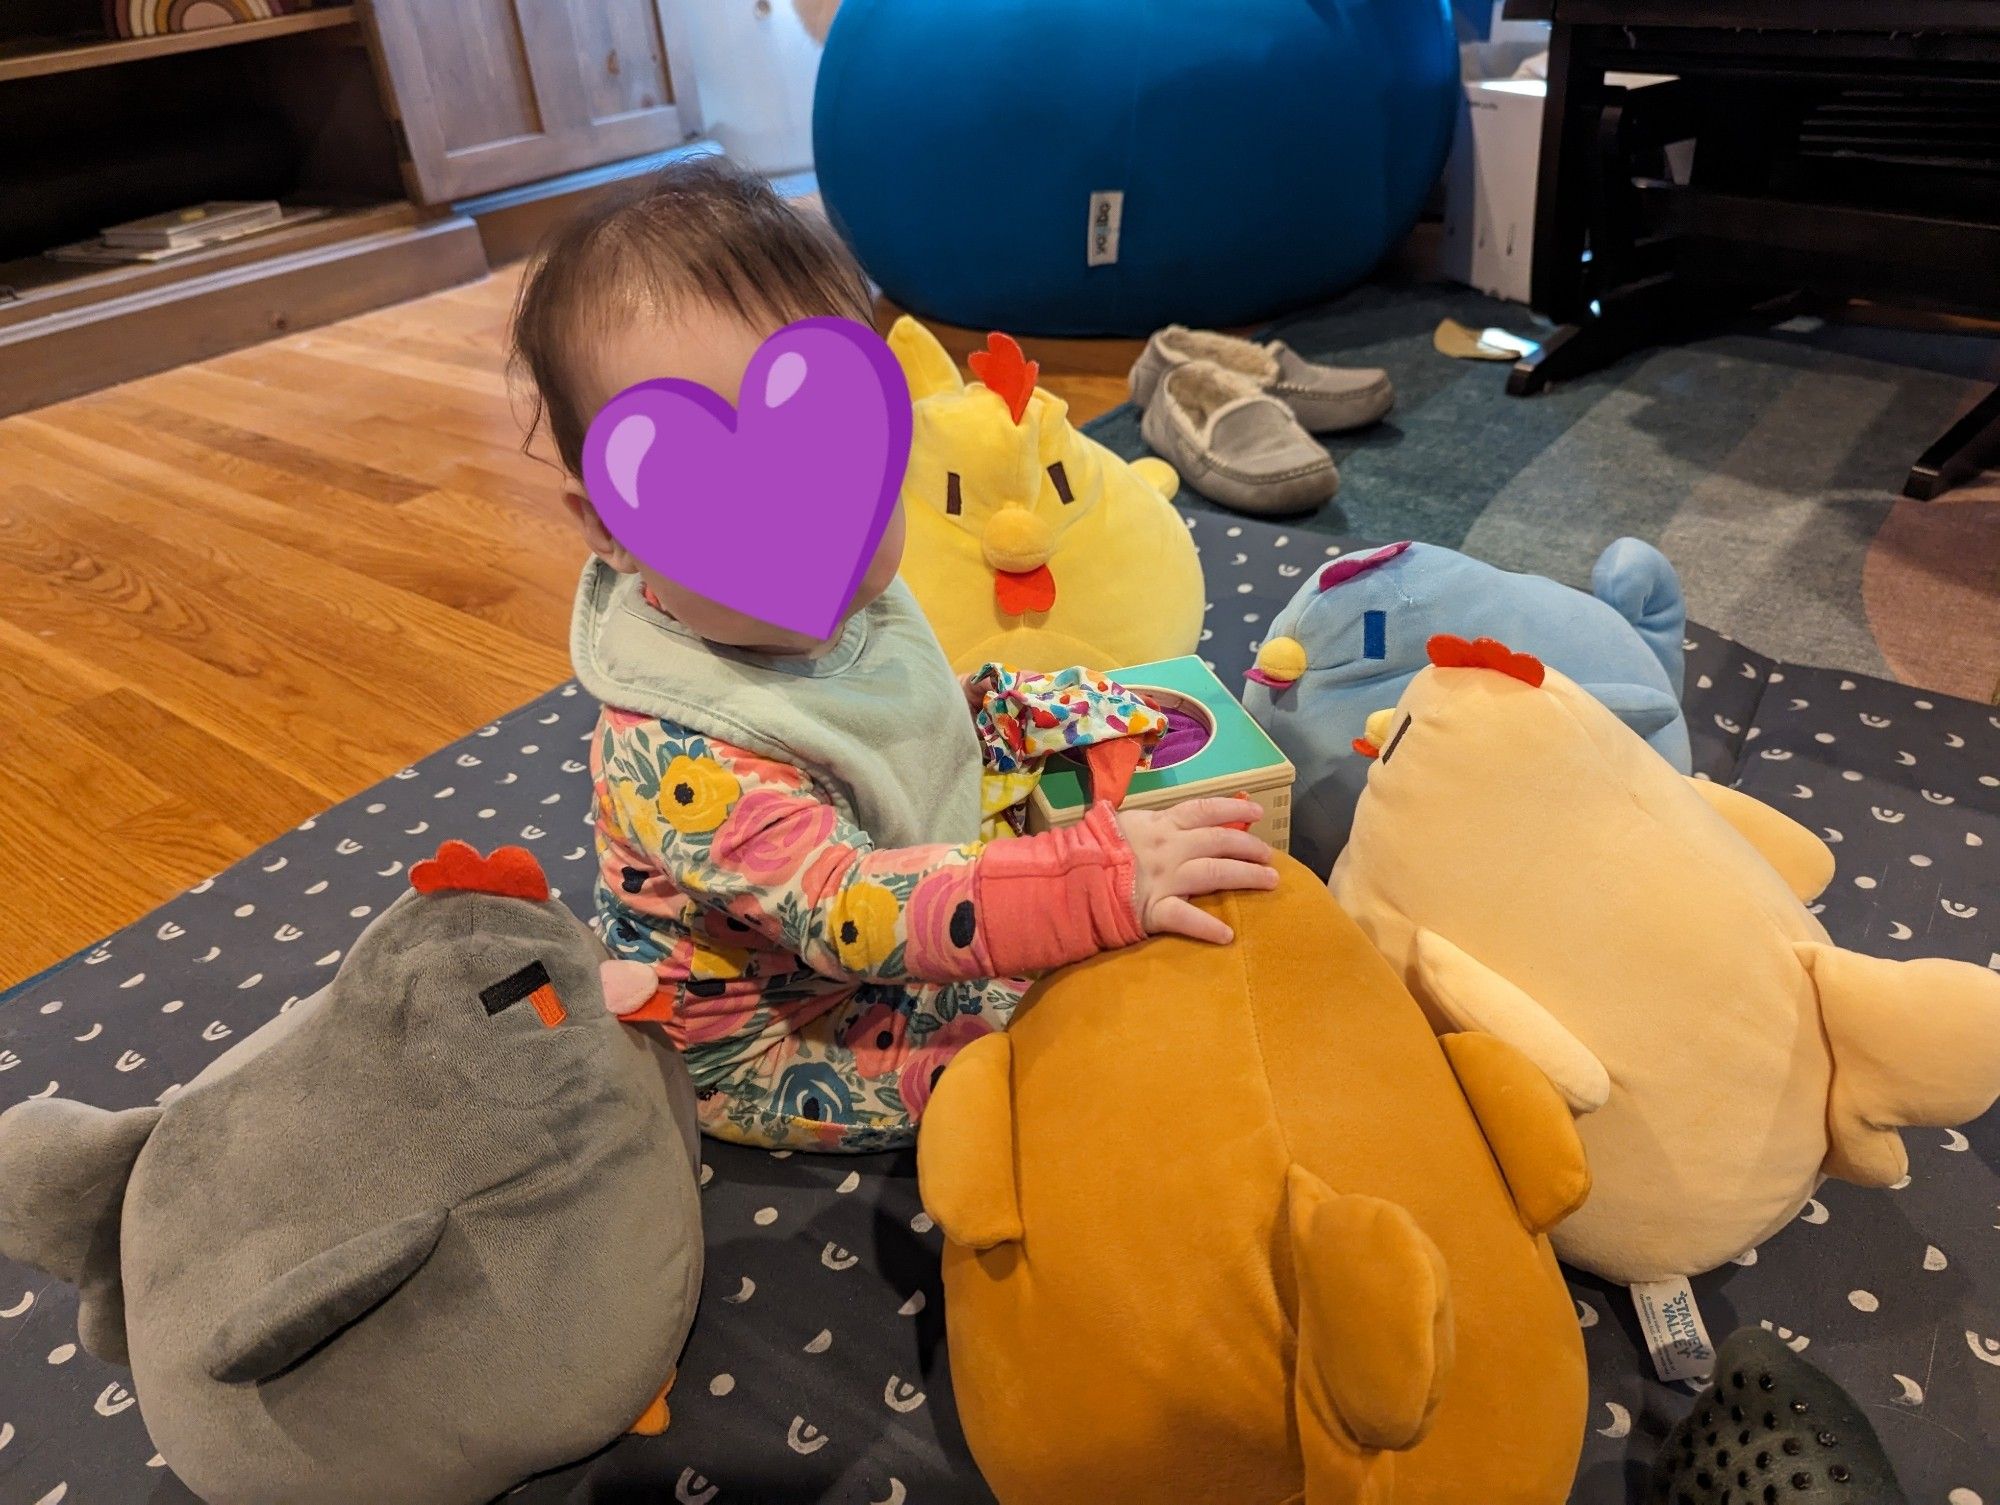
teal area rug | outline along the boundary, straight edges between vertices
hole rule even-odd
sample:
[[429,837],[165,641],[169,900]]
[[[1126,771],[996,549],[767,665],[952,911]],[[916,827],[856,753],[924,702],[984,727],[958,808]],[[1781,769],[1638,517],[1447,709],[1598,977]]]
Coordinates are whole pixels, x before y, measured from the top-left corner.
[[[1624,533],[1657,542],[1681,570],[1692,616],[1769,654],[1827,667],[1863,671],[1992,702],[2000,685],[2000,485],[1991,477],[1928,507],[1898,497],[1907,466],[2000,372],[1993,340],[1832,326],[1809,320],[1644,351],[1590,377],[1527,400],[1505,396],[1506,364],[1456,361],[1434,351],[1431,335],[1443,317],[1537,333],[1524,309],[1449,286],[1367,286],[1328,307],[1283,322],[1273,330],[1309,358],[1388,369],[1398,389],[1397,409],[1375,429],[1328,440],[1343,479],[1337,499],[1299,525],[1376,539],[1411,538],[1456,547],[1500,565],[1582,583],[1603,546]],[[1148,453],[1129,403],[1089,425],[1096,436],[1127,457]]]

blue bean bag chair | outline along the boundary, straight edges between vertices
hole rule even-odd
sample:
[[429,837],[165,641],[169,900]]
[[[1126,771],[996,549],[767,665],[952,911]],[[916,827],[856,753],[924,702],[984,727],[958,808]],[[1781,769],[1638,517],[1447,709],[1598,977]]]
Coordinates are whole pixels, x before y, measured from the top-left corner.
[[1036,334],[1145,334],[1171,321],[1200,326],[1247,324],[1334,294],[1358,280],[1408,232],[1441,170],[1456,116],[1458,61],[1447,0],[844,0],[828,39],[817,84],[814,126],[818,182],[833,217],[888,296],[915,312],[963,325]]
[[1372,756],[1355,746],[1373,713],[1393,707],[1414,677],[1428,665],[1427,644],[1434,635],[1496,638],[1562,672],[1603,703],[1682,774],[1691,770],[1690,738],[1682,712],[1684,595],[1670,561],[1644,540],[1623,537],[1607,547],[1595,565],[1589,594],[1539,576],[1511,573],[1442,546],[1405,542],[1336,559],[1304,581],[1293,599],[1273,620],[1243,690],[1243,704],[1296,768],[1289,850],[1315,872],[1327,873],[1346,844]]

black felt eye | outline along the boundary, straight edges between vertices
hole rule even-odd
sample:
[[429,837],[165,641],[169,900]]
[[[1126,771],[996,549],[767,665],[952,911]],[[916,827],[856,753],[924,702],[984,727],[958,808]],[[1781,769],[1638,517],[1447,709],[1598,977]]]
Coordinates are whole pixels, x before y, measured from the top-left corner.
[[1412,718],[1406,715],[1403,721],[1381,753],[1380,760],[1383,765],[1387,763],[1408,730],[1412,722]]
[[550,979],[543,965],[537,960],[482,990],[480,996],[487,1013],[492,1017],[533,994],[537,989],[548,986]]
[[962,486],[960,473],[950,472],[947,476],[945,508],[947,515],[954,516],[961,515],[963,509]]
[[1075,499],[1064,465],[1059,461],[1050,465],[1047,472],[1054,488],[1061,502],[1066,505],[1072,503]]

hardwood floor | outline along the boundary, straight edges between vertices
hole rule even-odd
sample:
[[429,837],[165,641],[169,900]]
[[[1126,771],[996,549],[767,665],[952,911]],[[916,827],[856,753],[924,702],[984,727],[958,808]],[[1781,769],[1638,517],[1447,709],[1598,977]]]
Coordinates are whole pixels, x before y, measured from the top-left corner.
[[[327,806],[514,707],[567,676],[566,625],[581,549],[556,500],[558,477],[542,451],[524,455],[503,369],[504,334],[517,274],[510,270],[469,286],[0,421],[0,697],[12,710],[0,723],[0,989],[80,949]],[[1023,341],[1078,423],[1122,401],[1135,342]],[[939,326],[944,342],[960,357],[984,338]]]

